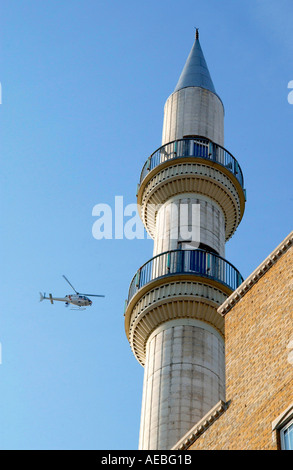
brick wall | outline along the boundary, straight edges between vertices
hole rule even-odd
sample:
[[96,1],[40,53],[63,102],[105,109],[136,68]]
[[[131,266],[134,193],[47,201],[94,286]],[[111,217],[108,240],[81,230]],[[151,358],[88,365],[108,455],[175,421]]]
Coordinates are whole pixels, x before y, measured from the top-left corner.
[[221,450],[236,450],[274,450],[278,449],[277,431],[272,432],[272,422],[293,403],[293,366],[288,360],[289,350],[287,346],[293,338],[293,247],[291,246],[265,274],[226,315],[225,319],[226,341],[226,401],[229,405],[227,410],[190,446],[189,450],[207,449]]

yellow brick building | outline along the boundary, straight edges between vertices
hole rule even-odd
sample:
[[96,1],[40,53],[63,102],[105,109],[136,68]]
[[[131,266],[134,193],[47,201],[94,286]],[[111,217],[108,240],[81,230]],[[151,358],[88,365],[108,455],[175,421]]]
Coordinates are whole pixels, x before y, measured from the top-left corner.
[[285,239],[241,285],[223,304],[217,311],[225,318],[226,401],[221,401],[177,443],[174,449],[181,450],[267,450],[292,449],[293,433],[293,231]]

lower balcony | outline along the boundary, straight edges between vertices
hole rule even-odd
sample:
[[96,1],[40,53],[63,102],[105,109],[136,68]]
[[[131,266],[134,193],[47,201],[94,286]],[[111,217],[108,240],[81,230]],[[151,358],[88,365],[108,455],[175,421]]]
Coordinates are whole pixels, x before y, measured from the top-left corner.
[[210,279],[227,287],[232,292],[238,288],[243,281],[242,277],[238,270],[230,263],[226,260],[218,255],[199,249],[195,250],[175,250],[162,253],[152,258],[141,267],[134,276],[131,282],[128,295],[126,302],[126,308],[133,297],[142,287],[153,281],[164,277],[184,274],[193,275]]

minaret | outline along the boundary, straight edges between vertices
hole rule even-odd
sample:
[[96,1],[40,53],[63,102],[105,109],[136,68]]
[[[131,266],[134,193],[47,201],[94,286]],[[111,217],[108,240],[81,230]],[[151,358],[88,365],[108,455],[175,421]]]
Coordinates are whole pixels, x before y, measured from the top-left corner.
[[154,256],[140,268],[132,279],[125,308],[125,330],[134,355],[145,369],[144,378],[139,445],[140,450],[170,450],[182,436],[220,400],[225,400],[224,323],[223,317],[216,312],[218,308],[243,280],[236,268],[225,259],[225,243],[235,232],[243,216],[245,204],[245,194],[242,171],[236,159],[224,147],[224,110],[222,102],[215,90],[201,47],[197,29],[194,43],[176,87],[165,103],[162,142],[162,146],[148,158],[142,170],[137,193],[137,199],[142,220],[148,232],[154,240]]

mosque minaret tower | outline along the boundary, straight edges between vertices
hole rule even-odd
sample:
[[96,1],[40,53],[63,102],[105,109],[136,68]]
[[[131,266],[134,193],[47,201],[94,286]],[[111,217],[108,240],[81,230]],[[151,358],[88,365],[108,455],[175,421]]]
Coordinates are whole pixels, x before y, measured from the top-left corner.
[[139,450],[170,450],[183,435],[221,400],[225,400],[224,319],[216,310],[241,283],[243,279],[237,269],[225,259],[225,244],[235,232],[243,216],[245,205],[245,194],[243,177],[240,165],[232,154],[224,148],[224,109],[222,101],[216,92],[201,47],[197,29],[195,40],[175,89],[165,103],[161,147],[147,159],[141,173],[137,194],[137,201],[141,217],[147,231],[154,241],[153,257],[138,270],[131,282],[125,308],[125,330],[134,355],[144,369],[144,377],[139,444]]

